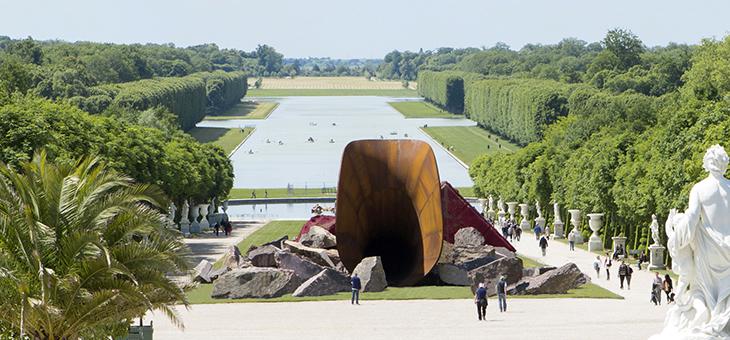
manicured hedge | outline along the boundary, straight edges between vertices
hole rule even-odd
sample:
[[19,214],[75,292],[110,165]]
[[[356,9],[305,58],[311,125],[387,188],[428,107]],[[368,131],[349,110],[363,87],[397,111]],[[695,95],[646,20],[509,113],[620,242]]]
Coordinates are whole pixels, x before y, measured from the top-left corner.
[[427,100],[453,113],[464,113],[464,93],[465,84],[485,78],[481,74],[453,71],[436,72],[432,71],[420,71],[418,75],[418,93]]
[[546,126],[556,121],[561,116],[568,115],[568,98],[574,86],[547,80],[521,79],[491,79],[478,81],[467,84],[465,94],[465,115],[492,131],[523,145],[541,139]]
[[197,73],[193,75],[198,77],[206,83],[206,91],[208,111],[216,112],[227,109],[240,102],[247,92],[247,78],[244,72],[232,72],[216,71],[214,72],[205,72]]
[[90,113],[101,113],[112,104],[141,111],[159,106],[164,107],[176,115],[182,129],[187,130],[203,119],[207,113],[224,110],[238,103],[245,94],[247,89],[246,75],[242,72],[230,72],[217,71],[213,72],[202,72],[183,77],[166,77],[147,79],[131,82],[98,86],[91,89],[89,97],[73,97],[68,101]]

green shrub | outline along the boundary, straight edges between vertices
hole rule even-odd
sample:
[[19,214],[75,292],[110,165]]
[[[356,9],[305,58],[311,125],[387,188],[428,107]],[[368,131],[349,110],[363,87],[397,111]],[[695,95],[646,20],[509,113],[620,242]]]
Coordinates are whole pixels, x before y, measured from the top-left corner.
[[485,78],[481,75],[472,73],[453,71],[436,72],[432,71],[421,71],[418,75],[418,92],[420,96],[452,113],[464,113],[464,104],[465,84]]

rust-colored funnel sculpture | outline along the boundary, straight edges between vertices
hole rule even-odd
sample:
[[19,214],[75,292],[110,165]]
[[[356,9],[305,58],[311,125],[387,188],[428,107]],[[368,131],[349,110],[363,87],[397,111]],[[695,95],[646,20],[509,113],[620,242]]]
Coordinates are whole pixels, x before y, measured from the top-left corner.
[[344,150],[340,171],[337,195],[337,247],[343,264],[351,273],[364,257],[381,256],[389,286],[405,286],[415,284],[427,274],[437,262],[441,251],[443,235],[443,223],[440,192],[440,181],[434,153],[426,142],[412,140],[362,140],[349,143]]

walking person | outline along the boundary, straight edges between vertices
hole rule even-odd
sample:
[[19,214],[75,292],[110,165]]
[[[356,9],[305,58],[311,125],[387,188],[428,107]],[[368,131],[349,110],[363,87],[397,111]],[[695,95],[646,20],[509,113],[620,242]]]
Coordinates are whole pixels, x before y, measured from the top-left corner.
[[576,237],[575,232],[576,231],[572,230],[571,231],[568,235],[569,250],[571,251],[575,251],[575,239]]
[[666,295],[667,299],[667,303],[675,302],[674,301],[673,284],[671,277],[667,274],[666,273],[663,283],[663,289]]
[[359,294],[361,287],[361,281],[357,273],[354,273],[351,279],[352,293],[351,304],[355,304],[359,305]]
[[520,226],[516,226],[515,230],[516,234],[516,240],[519,242],[521,240],[522,228]]
[[478,320],[482,320],[486,321],[486,308],[488,304],[487,299],[487,291],[484,283],[479,283],[479,286],[475,293],[475,298],[474,302],[477,308]]
[[624,261],[621,261],[621,263],[618,270],[618,274],[620,279],[620,289],[624,289],[624,282],[627,276],[628,271],[628,267]]
[[661,305],[662,278],[661,278],[659,273],[655,271],[655,277],[652,284],[652,302],[656,305]]
[[534,234],[535,234],[536,240],[540,240],[540,237],[542,229],[541,229],[539,225],[536,225],[533,230]]
[[220,230],[220,226],[219,223],[216,223],[214,226],[214,232],[216,237],[220,236],[219,235]]
[[542,252],[542,256],[546,256],[546,249],[548,245],[548,243],[547,239],[544,235],[540,237],[539,244],[540,247]]
[[600,274],[601,264],[600,256],[596,256],[596,258],[593,263],[594,270],[596,271],[597,278],[600,278]]
[[496,286],[498,298],[498,301],[500,312],[506,312],[507,310],[506,297],[506,289],[507,283],[505,278],[503,274],[499,280]]
[[604,261],[604,266],[606,273],[606,278],[608,282],[610,279],[610,268],[612,265],[612,261],[608,252]]
[[549,240],[550,236],[550,230],[549,226],[546,226],[544,230],[544,233],[547,239]]
[[627,264],[626,267],[627,271],[626,273],[626,277],[627,287],[629,291],[630,289],[631,281],[632,273],[633,275],[633,270],[630,265]]

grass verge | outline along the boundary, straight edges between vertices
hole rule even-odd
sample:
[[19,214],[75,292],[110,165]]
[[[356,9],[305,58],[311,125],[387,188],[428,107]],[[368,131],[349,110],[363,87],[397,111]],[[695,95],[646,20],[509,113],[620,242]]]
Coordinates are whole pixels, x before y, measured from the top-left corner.
[[429,103],[421,101],[407,101],[405,102],[389,102],[388,104],[403,115],[406,118],[464,118],[464,115],[456,115],[440,109]]
[[188,131],[188,133],[201,143],[212,143],[221,147],[229,155],[243,140],[253,132],[254,128],[245,128],[243,129],[237,128],[230,129],[224,128],[200,127],[196,127]]
[[223,112],[206,116],[204,120],[222,120],[245,119],[265,119],[277,108],[280,103],[263,101],[261,102],[248,101],[237,104],[231,108]]
[[396,97],[418,97],[416,90],[405,89],[251,89],[246,93],[250,97],[276,97],[299,96],[373,96]]
[[469,165],[478,157],[483,154],[502,152],[514,152],[520,147],[476,126],[457,126],[455,127],[428,127],[421,129],[444,146],[451,149],[450,151],[463,162]]

